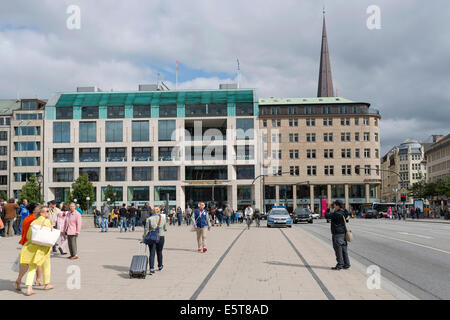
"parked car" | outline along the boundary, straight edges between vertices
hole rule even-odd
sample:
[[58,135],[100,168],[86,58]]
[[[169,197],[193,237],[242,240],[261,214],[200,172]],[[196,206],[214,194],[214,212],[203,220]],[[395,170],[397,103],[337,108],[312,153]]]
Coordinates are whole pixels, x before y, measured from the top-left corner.
[[297,208],[293,213],[293,223],[296,224],[299,222],[307,222],[311,224],[313,223],[313,215],[311,211],[309,209],[305,208]]
[[312,213],[313,220],[314,219],[320,219],[320,214],[316,213]]
[[377,219],[378,217],[378,215],[376,211],[374,210],[368,210],[366,211],[362,214],[362,218],[369,219],[374,219],[372,218]]
[[273,207],[269,212],[267,218],[267,227],[269,228],[275,226],[281,226],[292,227],[292,223],[293,221],[291,217],[285,207]]

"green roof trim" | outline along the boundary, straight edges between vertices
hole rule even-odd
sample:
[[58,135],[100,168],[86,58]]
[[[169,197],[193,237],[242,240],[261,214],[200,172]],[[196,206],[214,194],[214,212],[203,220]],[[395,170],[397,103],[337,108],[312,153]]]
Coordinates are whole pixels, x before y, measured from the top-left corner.
[[259,106],[270,105],[302,105],[323,104],[341,104],[358,103],[344,98],[338,97],[324,97],[322,98],[265,98],[259,99]]
[[252,103],[257,102],[254,98],[254,90],[244,89],[238,89],[234,90],[216,90],[170,91],[142,92],[117,92],[69,93],[61,93],[55,105],[57,107],[84,106],[114,106],[137,105],[185,105],[189,104],[234,103]]

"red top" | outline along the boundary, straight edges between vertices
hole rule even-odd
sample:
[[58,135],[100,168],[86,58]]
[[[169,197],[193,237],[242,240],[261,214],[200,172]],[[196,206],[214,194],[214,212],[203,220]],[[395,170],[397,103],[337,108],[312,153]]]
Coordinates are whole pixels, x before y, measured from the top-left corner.
[[22,225],[22,234],[21,239],[19,242],[19,244],[24,245],[28,240],[26,237],[31,223],[36,219],[33,213],[23,220]]

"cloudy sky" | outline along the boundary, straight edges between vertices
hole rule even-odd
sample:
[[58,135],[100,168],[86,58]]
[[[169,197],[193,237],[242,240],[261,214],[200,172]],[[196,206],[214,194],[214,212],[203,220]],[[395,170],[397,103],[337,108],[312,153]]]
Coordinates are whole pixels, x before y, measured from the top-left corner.
[[[46,99],[55,91],[73,91],[78,86],[96,85],[104,90],[136,90],[139,84],[157,82],[158,74],[171,88],[175,88],[175,61],[180,60],[179,88],[217,89],[219,83],[236,81],[237,57],[241,63],[242,87],[257,88],[259,97],[316,97],[317,85],[322,22],[322,5],[326,4],[328,33],[334,84],[340,96],[356,101],[367,101],[382,112],[381,133],[383,154],[392,146],[408,138],[424,140],[431,134],[450,134],[450,3],[446,0],[423,1],[419,0],[229,0],[225,1],[211,0],[91,0],[87,1],[23,0],[0,0],[0,98],[35,97]],[[376,4],[381,10],[381,30],[370,30],[367,26],[367,7]],[[73,30],[67,29],[67,7],[77,5],[81,11],[81,29]]]

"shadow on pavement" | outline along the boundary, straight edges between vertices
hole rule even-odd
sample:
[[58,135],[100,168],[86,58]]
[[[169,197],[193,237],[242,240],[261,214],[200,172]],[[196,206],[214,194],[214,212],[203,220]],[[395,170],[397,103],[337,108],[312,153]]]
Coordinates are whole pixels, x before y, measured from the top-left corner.
[[8,280],[0,279],[0,291],[8,291],[13,292],[18,294],[23,295],[23,292],[21,291],[17,291],[14,287],[14,283],[15,279],[13,280]]
[[106,269],[109,269],[114,270],[120,272],[119,276],[122,278],[129,279],[129,267],[120,266],[108,265],[104,265],[102,266]]
[[[284,266],[295,267],[301,267],[306,268],[306,266],[305,265],[297,264],[291,264],[282,262],[272,261],[268,261],[264,262],[264,263],[272,265]],[[331,267],[315,266],[309,266],[313,269],[317,269],[330,270]]]
[[192,252],[197,253],[197,249],[191,249],[175,248],[165,248],[162,250],[175,251],[179,251]]

